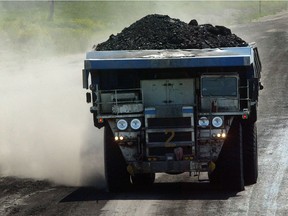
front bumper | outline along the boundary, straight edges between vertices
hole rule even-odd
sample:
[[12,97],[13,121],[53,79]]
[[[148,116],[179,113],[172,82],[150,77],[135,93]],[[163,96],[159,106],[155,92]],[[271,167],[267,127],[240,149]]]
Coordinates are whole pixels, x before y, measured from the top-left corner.
[[185,161],[172,161],[166,160],[168,161],[159,161],[139,162],[130,162],[127,169],[131,174],[134,173],[173,173],[192,172],[204,172],[208,171],[208,162],[201,162],[189,160]]

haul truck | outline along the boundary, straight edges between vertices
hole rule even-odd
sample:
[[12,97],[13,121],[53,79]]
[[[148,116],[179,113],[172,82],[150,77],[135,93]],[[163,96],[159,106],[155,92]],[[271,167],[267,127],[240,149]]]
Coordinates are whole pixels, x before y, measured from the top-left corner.
[[83,73],[83,87],[92,90],[86,93],[87,102],[93,103],[90,109],[93,116],[95,126],[100,129],[104,126],[104,148],[105,172],[108,189],[112,191],[126,190],[130,185],[145,186],[152,184],[155,179],[155,173],[166,173],[171,174],[208,172],[210,183],[222,189],[239,191],[244,190],[244,186],[256,183],[258,174],[257,149],[257,134],[256,127],[257,113],[258,91],[263,88],[260,81],[261,64],[255,43],[245,47],[217,48],[210,49],[156,50],[91,51],[87,53]]

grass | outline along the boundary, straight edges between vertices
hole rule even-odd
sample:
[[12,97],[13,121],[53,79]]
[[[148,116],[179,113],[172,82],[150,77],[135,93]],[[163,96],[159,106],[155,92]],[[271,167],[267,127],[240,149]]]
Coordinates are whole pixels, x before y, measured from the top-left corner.
[[219,1],[215,2],[187,1],[182,2],[176,1],[162,1],[158,2],[148,1],[144,2],[140,1],[114,1],[66,2],[55,0],[53,19],[49,21],[50,5],[50,1],[39,2],[35,1],[23,2],[0,2],[0,33],[1,43],[10,49],[16,49],[32,53],[37,52],[38,48],[45,48],[61,54],[70,53],[83,52],[91,48],[94,43],[98,43],[107,39],[111,33],[115,34],[147,14],[157,13],[162,14],[167,14],[174,18],[178,18],[186,22],[192,19],[197,19],[200,24],[209,22],[215,25],[232,25],[246,23],[263,16],[277,13],[278,12],[287,9],[287,2],[274,1],[269,2],[251,1],[237,1],[225,2]]

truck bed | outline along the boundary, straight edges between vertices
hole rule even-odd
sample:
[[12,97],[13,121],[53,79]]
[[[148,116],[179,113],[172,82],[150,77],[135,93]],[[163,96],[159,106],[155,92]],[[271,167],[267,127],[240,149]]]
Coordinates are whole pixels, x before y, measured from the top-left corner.
[[250,66],[253,62],[253,47],[249,46],[245,47],[218,48],[212,49],[187,49],[183,50],[179,49],[175,50],[132,50],[110,51],[91,51],[86,54],[85,67],[86,70],[100,69],[104,70],[117,69],[147,69],[151,68],[155,69],[166,68],[186,68],[209,67],[219,67]]

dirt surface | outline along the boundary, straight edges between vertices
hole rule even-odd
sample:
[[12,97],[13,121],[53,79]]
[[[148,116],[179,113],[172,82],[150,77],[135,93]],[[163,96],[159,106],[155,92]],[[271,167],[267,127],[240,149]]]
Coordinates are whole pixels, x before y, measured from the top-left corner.
[[171,18],[166,15],[152,14],[154,15],[148,15],[137,21],[130,26],[122,30],[122,32],[116,35],[111,35],[108,40],[94,47],[97,50],[127,50],[152,49],[150,50],[159,49],[194,49],[209,48],[226,47],[247,46],[246,42],[231,32],[230,29],[223,26],[214,26],[210,24],[206,24],[198,25],[197,19],[191,20],[188,24],[177,19]]
[[[74,215],[153,215],[209,215],[213,216],[232,215],[288,215],[287,197],[288,193],[288,144],[288,102],[287,97],[288,75],[287,71],[288,47],[288,13],[283,13],[243,26],[232,27],[233,31],[246,40],[257,42],[263,66],[262,81],[264,89],[260,94],[258,129],[259,161],[259,180],[257,184],[247,187],[241,193],[226,193],[212,190],[206,181],[197,182],[195,176],[181,175],[177,176],[161,175],[157,176],[156,184],[149,191],[133,191],[117,194],[108,194],[103,190],[87,187],[71,187],[57,186],[45,181],[38,181],[8,177],[0,179],[0,215]],[[82,69],[75,67],[76,72]],[[205,176],[200,177],[205,180]]]

